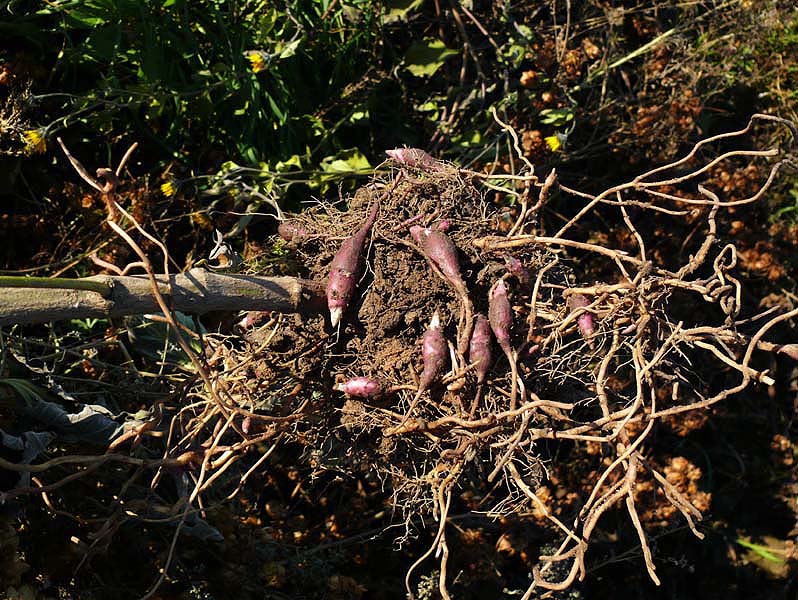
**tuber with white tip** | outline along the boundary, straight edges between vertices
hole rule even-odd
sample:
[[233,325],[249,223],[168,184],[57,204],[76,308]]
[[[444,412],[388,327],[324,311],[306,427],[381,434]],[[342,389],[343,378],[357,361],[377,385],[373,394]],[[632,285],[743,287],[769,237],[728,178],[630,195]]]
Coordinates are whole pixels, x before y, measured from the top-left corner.
[[358,276],[361,254],[368,234],[376,220],[379,209],[379,202],[375,202],[373,209],[366,221],[357,232],[343,242],[341,247],[331,262],[329,276],[326,291],[332,326],[336,327],[354,295]]
[[440,375],[444,369],[448,352],[448,346],[442,332],[439,315],[435,312],[422,339],[422,359],[423,367],[417,391],[403,419],[397,426],[386,431],[386,435],[392,435],[399,432],[401,428],[408,420],[422,395],[434,382]]
[[512,325],[513,315],[508,296],[508,291],[503,279],[499,279],[491,288],[489,294],[489,310],[488,317],[491,328],[498,344],[506,356],[510,365],[512,381],[511,385],[510,410],[514,410],[516,406],[517,386],[517,364],[510,341],[510,332]]
[[461,304],[461,321],[458,333],[458,351],[462,356],[466,353],[473,326],[473,307],[468,293],[468,289],[461,275],[457,248],[448,236],[441,231],[419,226],[414,226],[409,229],[412,236],[429,262],[445,281],[449,283],[459,297]]

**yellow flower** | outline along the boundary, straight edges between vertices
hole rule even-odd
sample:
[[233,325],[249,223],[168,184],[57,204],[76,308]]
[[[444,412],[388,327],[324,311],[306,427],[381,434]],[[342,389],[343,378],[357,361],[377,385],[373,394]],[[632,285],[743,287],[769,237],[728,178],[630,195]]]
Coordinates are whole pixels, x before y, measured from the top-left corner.
[[24,130],[23,135],[26,142],[26,149],[29,154],[44,153],[46,150],[46,140],[43,134],[45,132],[41,129]]
[[177,191],[177,187],[173,181],[168,181],[160,185],[160,189],[164,196],[171,197],[175,195]]
[[543,138],[545,142],[551,150],[553,152],[557,152],[562,146],[562,141],[559,134],[554,135]]
[[255,73],[265,70],[267,65],[265,57],[262,52],[256,51],[250,51],[246,53],[246,57],[249,61],[251,65],[251,70]]

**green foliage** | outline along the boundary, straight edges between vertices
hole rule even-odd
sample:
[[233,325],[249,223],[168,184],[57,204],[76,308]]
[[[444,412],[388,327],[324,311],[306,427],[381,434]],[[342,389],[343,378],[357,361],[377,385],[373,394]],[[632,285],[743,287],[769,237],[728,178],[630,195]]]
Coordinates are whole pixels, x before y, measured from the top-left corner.
[[[15,19],[28,25],[15,33],[27,43],[34,40],[41,62],[54,65],[52,88],[65,92],[47,96],[47,107],[53,119],[45,130],[51,135],[61,129],[82,125],[84,137],[130,133],[156,147],[164,162],[198,163],[210,153],[254,163],[270,158],[305,154],[310,147],[329,155],[341,144],[327,119],[312,120],[321,111],[336,119],[335,104],[372,61],[379,24],[373,1],[348,2],[345,10],[334,10],[322,21],[330,2],[314,0],[282,5],[264,0],[233,4],[216,0],[140,2],[129,0],[56,0]],[[53,56],[63,46],[62,55]]]
[[456,51],[447,48],[444,42],[440,40],[429,38],[423,40],[412,44],[405,55],[404,65],[406,69],[416,77],[432,76],[445,62],[448,57],[458,54]]
[[794,188],[788,191],[789,199],[785,199],[781,206],[775,210],[771,217],[772,222],[776,222],[782,220],[787,220],[793,222],[798,221],[798,189]]

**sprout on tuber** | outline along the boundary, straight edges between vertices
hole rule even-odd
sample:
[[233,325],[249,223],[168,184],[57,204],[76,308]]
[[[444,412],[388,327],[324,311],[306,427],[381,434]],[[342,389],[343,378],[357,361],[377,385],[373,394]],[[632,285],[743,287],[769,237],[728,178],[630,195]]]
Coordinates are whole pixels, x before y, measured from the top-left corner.
[[343,242],[341,247],[331,262],[327,287],[326,291],[332,326],[336,327],[340,320],[342,314],[349,305],[355,290],[359,268],[360,258],[366,238],[376,219],[379,209],[379,202],[375,202],[374,207],[366,221],[357,232]]

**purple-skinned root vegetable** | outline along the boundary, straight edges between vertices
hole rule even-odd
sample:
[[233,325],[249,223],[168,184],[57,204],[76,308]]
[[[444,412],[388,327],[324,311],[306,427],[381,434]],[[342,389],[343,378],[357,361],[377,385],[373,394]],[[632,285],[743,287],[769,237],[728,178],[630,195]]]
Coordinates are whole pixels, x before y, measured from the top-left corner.
[[448,346],[442,332],[439,315],[435,312],[422,339],[422,357],[423,367],[417,391],[405,415],[397,426],[387,429],[384,435],[393,435],[399,432],[411,416],[422,395],[440,375],[446,364]]
[[341,247],[331,262],[326,292],[332,327],[337,326],[345,309],[347,309],[355,291],[359,270],[361,255],[366,238],[377,217],[380,202],[376,202],[367,220],[356,233],[344,241]]
[[430,171],[440,171],[442,167],[440,163],[425,151],[421,149],[404,147],[385,151],[386,154],[397,163],[402,166]]
[[437,311],[431,319],[430,324],[423,337],[422,342],[422,356],[423,368],[419,384],[419,392],[427,389],[441,373],[444,367],[448,353],[448,349],[446,341],[441,330],[440,319]]
[[287,242],[298,243],[308,237],[307,231],[295,222],[291,221],[282,221],[278,227],[277,232],[280,237]]
[[260,324],[271,317],[273,311],[248,311],[244,316],[237,324],[240,328],[247,329]]
[[448,219],[444,219],[434,223],[433,227],[439,231],[444,233],[448,231],[451,227],[451,223]]
[[513,313],[509,300],[507,287],[503,279],[499,279],[491,288],[489,294],[489,306],[488,319],[492,330],[498,344],[506,356],[511,368],[511,382],[510,409],[514,411],[516,407],[518,384],[518,375],[516,359],[510,341],[510,335],[513,319]]
[[491,329],[487,318],[482,313],[475,316],[474,326],[469,345],[469,363],[476,363],[475,370],[477,381],[480,385],[485,380],[492,361],[491,343],[492,343]]
[[529,285],[531,281],[531,276],[529,271],[520,260],[508,254],[505,258],[505,262],[508,272],[515,277],[522,286],[525,287]]
[[499,279],[491,288],[489,298],[489,323],[499,346],[506,352],[505,348],[510,348],[510,331],[512,324],[512,310],[508,296],[508,291],[503,279]]
[[473,306],[469,297],[468,289],[461,275],[460,266],[457,248],[448,236],[439,230],[414,225],[410,230],[410,234],[419,246],[423,254],[428,260],[439,272],[460,297],[461,305],[461,324],[458,341],[458,351],[463,356],[467,350],[473,325]]
[[376,397],[382,394],[384,390],[382,385],[378,380],[363,376],[352,378],[346,381],[337,384],[333,387],[337,391],[343,392],[351,396],[363,398],[371,398]]
[[452,286],[460,293],[467,293],[467,288],[461,275],[457,248],[448,236],[439,230],[426,228],[419,226],[412,226],[410,230],[411,235],[421,248],[426,257],[430,259],[441,272]]
[[[595,332],[593,314],[586,311],[577,317],[577,326],[582,336],[592,344],[592,337]],[[579,309],[583,309],[590,305],[590,301],[582,294],[576,293],[569,296],[569,302],[571,311],[575,311]]]

